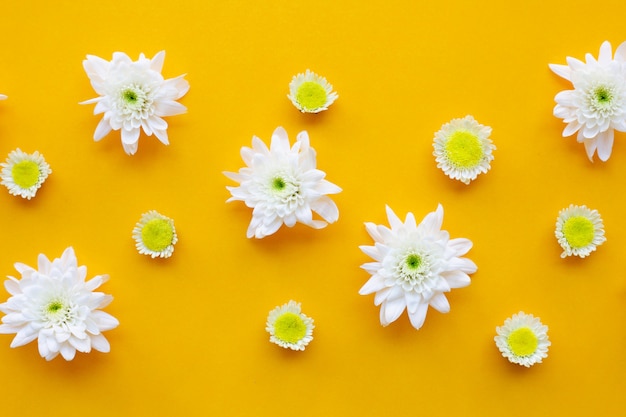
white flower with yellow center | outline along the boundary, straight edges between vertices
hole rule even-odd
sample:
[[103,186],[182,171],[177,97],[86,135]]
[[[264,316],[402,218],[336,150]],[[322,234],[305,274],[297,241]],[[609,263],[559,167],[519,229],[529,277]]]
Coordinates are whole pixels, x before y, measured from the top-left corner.
[[304,113],[318,113],[326,109],[338,98],[338,94],[332,91],[333,87],[325,78],[316,74],[307,69],[304,74],[301,73],[294,76],[289,86],[290,93],[287,96],[297,109]]
[[454,288],[460,288],[470,285],[469,274],[476,272],[477,268],[474,262],[461,256],[468,252],[472,246],[472,242],[464,238],[450,239],[448,231],[441,230],[443,219],[443,209],[440,204],[436,211],[428,214],[418,226],[413,213],[408,213],[403,224],[390,207],[386,207],[387,215],[391,228],[366,222],[366,230],[375,242],[375,246],[360,246],[361,250],[377,262],[363,263],[362,268],[372,275],[365,285],[358,291],[362,295],[375,293],[374,304],[380,306],[380,322],[385,327],[393,322],[407,309],[410,321],[415,329],[420,329],[424,323],[429,305],[442,313],[448,313],[451,307],[444,293]]
[[504,325],[500,327],[496,327],[497,336],[493,337],[496,345],[504,357],[506,357],[510,362],[524,366],[529,367],[537,363],[541,363],[543,358],[547,357],[548,348],[551,344],[547,335],[548,327],[542,324],[540,320],[532,315],[520,311],[520,312],[505,320]]
[[596,151],[600,160],[605,162],[610,157],[614,140],[614,130],[626,131],[626,42],[622,43],[617,49],[613,60],[611,43],[606,41],[601,45],[597,61],[591,54],[586,54],[586,63],[572,57],[567,57],[567,65],[549,64],[550,69],[555,73],[573,84],[574,90],[568,90],[560,92],[555,96],[556,105],[553,112],[555,116],[562,119],[567,125],[563,131],[563,137],[570,136],[577,132],[577,141],[584,143],[588,157],[591,161]]
[[[247,167],[240,169],[238,173],[224,172],[227,177],[241,184],[237,187],[227,187],[233,196],[226,201],[243,201],[249,207],[253,208],[252,219],[247,231],[247,238],[262,238],[276,232],[284,224],[291,228],[298,222],[317,229],[325,227],[330,223],[337,221],[339,214],[337,206],[327,195],[341,192],[341,188],[324,179],[326,173],[316,168],[316,152],[309,144],[309,138],[306,131],[299,132],[295,144],[291,147],[286,131],[280,126],[273,133],[269,149],[256,135],[252,140],[252,148],[242,147],[241,155]],[[317,213],[323,220],[313,220],[313,212]]]
[[468,184],[481,173],[486,173],[490,168],[490,163],[494,158],[491,152],[496,149],[489,137],[491,133],[491,128],[478,123],[471,115],[461,119],[454,119],[443,125],[435,135],[433,146],[434,150],[433,154],[436,158],[437,166],[449,177]]
[[141,129],[148,136],[155,135],[163,144],[168,145],[167,122],[161,117],[177,115],[186,112],[186,107],[176,101],[185,95],[189,89],[189,83],[184,79],[184,75],[165,80],[161,74],[166,52],[160,51],[151,60],[140,54],[138,61],[132,61],[126,53],[115,52],[111,62],[89,54],[83,65],[94,89],[100,96],[80,103],[85,104],[96,103],[94,114],[105,113],[95,131],[94,140],[99,141],[112,130],[121,130],[121,142],[126,153],[131,155],[136,153]]
[[313,320],[302,313],[300,303],[291,300],[282,306],[278,306],[269,313],[266,324],[266,330],[270,335],[270,342],[274,343],[284,348],[300,351],[306,350],[304,349],[313,339],[312,333],[314,328]]
[[7,159],[4,163],[0,163],[2,169],[0,173],[1,178],[1,182],[8,190],[11,195],[20,196],[29,200],[35,196],[38,190],[52,171],[42,155],[37,150],[32,154],[25,153],[19,149],[10,152]]
[[159,257],[162,258],[169,258],[172,254],[174,250],[174,246],[178,240],[173,220],[153,210],[143,214],[133,230],[132,235],[136,243],[136,247],[139,253],[151,256],[153,258]]
[[562,258],[573,255],[583,258],[587,256],[606,240],[602,218],[597,210],[591,210],[584,205],[580,206],[571,204],[568,208],[562,209],[559,213],[556,223],[555,235],[560,245],[563,249]]
[[65,360],[73,360],[76,351],[87,353],[94,349],[101,352],[110,352],[110,344],[101,332],[118,327],[119,321],[101,309],[106,307],[114,297],[94,290],[109,279],[107,275],[99,275],[85,282],[87,271],[86,266],[78,266],[74,250],[69,246],[60,257],[51,262],[41,253],[38,258],[38,270],[17,262],[14,267],[22,275],[21,279],[10,277],[5,283],[5,288],[12,296],[0,305],[0,309],[5,315],[0,326],[0,334],[16,334],[11,344],[12,348],[21,346],[37,339],[40,355],[47,360],[53,359],[60,353]]

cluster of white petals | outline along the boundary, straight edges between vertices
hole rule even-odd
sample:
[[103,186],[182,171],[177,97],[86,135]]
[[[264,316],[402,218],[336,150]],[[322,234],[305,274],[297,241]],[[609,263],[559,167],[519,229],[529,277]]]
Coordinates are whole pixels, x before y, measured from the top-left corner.
[[586,62],[567,56],[567,65],[549,64],[551,70],[573,84],[574,89],[560,92],[555,96],[556,105],[554,109],[554,115],[568,124],[563,131],[563,137],[570,136],[577,132],[577,141],[584,144],[589,159],[593,161],[593,156],[597,152],[599,159],[605,162],[611,156],[614,139],[614,130],[626,132],[626,42],[622,43],[616,50],[613,58],[611,43],[605,41],[600,48],[598,59],[594,58],[591,54],[586,54]]
[[37,339],[40,355],[47,360],[52,360],[60,353],[65,360],[72,360],[75,356],[76,351],[87,353],[94,349],[101,352],[109,352],[111,345],[101,332],[118,327],[119,321],[101,309],[105,307],[113,300],[111,295],[93,291],[108,279],[108,275],[99,275],[85,282],[87,271],[86,266],[78,266],[74,250],[70,247],[65,250],[60,258],[51,261],[43,254],[39,254],[37,270],[21,263],[16,263],[15,267],[21,275],[21,279],[10,277],[5,283],[5,288],[12,296],[0,305],[0,309],[5,315],[0,326],[0,334],[15,334],[11,347],[19,347]]
[[186,112],[186,107],[176,101],[185,95],[189,89],[189,83],[181,76],[165,80],[161,74],[166,52],[160,51],[151,60],[140,54],[138,61],[132,61],[129,56],[121,52],[114,52],[112,62],[89,54],[82,64],[94,89],[100,96],[80,103],[85,104],[96,103],[94,114],[104,114],[94,133],[94,138],[97,142],[113,130],[121,130],[121,142],[126,153],[131,155],[136,153],[141,129],[148,136],[154,135],[165,145],[169,144],[167,131],[168,123],[161,117],[177,115]]
[[472,242],[464,238],[450,239],[449,233],[441,228],[443,220],[443,209],[440,204],[436,211],[428,214],[418,226],[413,213],[408,213],[404,222],[388,207],[386,207],[388,220],[391,228],[366,222],[366,230],[375,242],[375,246],[361,246],[361,250],[376,261],[363,264],[362,268],[373,275],[359,291],[361,295],[375,293],[374,303],[381,306],[380,313],[380,322],[385,327],[394,321],[407,309],[410,321],[414,328],[420,329],[424,323],[429,305],[443,313],[449,312],[450,306],[444,293],[454,288],[461,288],[470,284],[469,274],[476,272],[477,267],[471,260],[462,257],[472,248]]
[[[291,147],[286,130],[279,126],[273,133],[269,149],[262,140],[255,136],[252,140],[252,148],[242,147],[241,155],[247,166],[240,169],[238,173],[224,172],[227,177],[239,183],[237,187],[227,187],[232,196],[227,201],[243,201],[248,207],[253,208],[253,216],[247,231],[247,238],[262,238],[274,233],[284,224],[290,228],[298,222],[317,229],[325,227],[329,223],[337,221],[339,214],[337,206],[327,195],[341,192],[341,188],[324,179],[326,173],[316,168],[316,151],[310,146],[307,131],[298,133],[296,142]],[[317,213],[323,220],[313,219],[313,212]]]

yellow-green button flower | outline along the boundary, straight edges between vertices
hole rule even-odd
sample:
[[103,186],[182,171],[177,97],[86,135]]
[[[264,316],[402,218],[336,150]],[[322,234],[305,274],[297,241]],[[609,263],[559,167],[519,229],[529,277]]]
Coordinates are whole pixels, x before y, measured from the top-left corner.
[[174,250],[174,246],[178,240],[173,220],[153,210],[143,214],[133,230],[132,235],[135,240],[138,252],[152,257],[169,258],[172,254]]
[[489,137],[491,133],[491,128],[478,123],[471,115],[461,119],[454,119],[443,125],[435,135],[433,146],[434,150],[433,154],[436,158],[437,166],[449,177],[468,184],[481,173],[485,173],[491,168],[490,163],[494,158],[491,152],[496,149]]
[[541,362],[543,358],[547,357],[548,348],[551,344],[547,335],[548,327],[542,324],[540,320],[532,315],[520,311],[520,312],[505,320],[504,325],[496,328],[497,335],[494,339],[496,345],[504,357],[513,363],[528,367]]
[[23,197],[29,200],[35,196],[37,191],[41,186],[52,171],[42,155],[37,150],[32,154],[25,153],[19,149],[10,152],[6,161],[0,164],[2,168],[1,173],[1,183],[8,189],[10,194]]
[[563,249],[561,256],[563,258],[574,255],[583,258],[587,256],[606,240],[602,219],[597,210],[592,210],[584,206],[571,205],[560,211],[557,219],[556,226],[555,235],[560,245]]

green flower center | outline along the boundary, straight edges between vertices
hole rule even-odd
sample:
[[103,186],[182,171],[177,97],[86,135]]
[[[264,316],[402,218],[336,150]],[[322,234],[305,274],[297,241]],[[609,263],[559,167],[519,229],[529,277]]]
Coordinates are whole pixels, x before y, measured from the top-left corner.
[[171,245],[174,235],[174,231],[172,226],[168,220],[157,218],[158,219],[153,219],[147,222],[141,231],[142,241],[145,247],[154,252],[161,252]]
[[277,191],[281,191],[286,187],[286,183],[284,179],[279,177],[275,177],[277,178],[273,178],[271,186],[273,190]]
[[148,110],[152,102],[147,93],[142,86],[133,84],[127,86],[120,90],[119,95],[119,107],[123,110],[130,113],[146,111]]
[[318,83],[310,81],[300,84],[296,93],[296,100],[305,110],[312,111],[322,107],[327,103],[327,94],[325,89]]
[[129,104],[134,104],[137,100],[138,98],[136,92],[132,90],[128,89],[128,90],[123,91],[122,95],[125,102]]
[[418,270],[422,263],[422,259],[419,255],[415,254],[411,254],[405,259],[405,263],[408,269],[414,270]]
[[63,308],[63,304],[59,301],[54,301],[52,302],[46,306],[46,311],[53,314],[57,312]]
[[43,307],[43,313],[45,317],[49,322],[53,324],[60,325],[71,321],[74,315],[72,311],[71,305],[66,304],[62,299],[52,299],[48,304]]
[[277,338],[287,343],[296,343],[304,338],[306,334],[306,325],[300,315],[288,312],[280,316],[274,323],[274,333]]
[[566,240],[571,247],[577,249],[585,247],[593,241],[595,234],[594,226],[591,220],[584,216],[573,216],[566,220],[563,225],[562,230]]
[[529,327],[522,327],[513,331],[508,337],[507,342],[512,353],[517,356],[528,356],[533,354],[536,350],[538,346],[538,339],[534,332]]
[[593,93],[597,102],[600,103],[605,104],[609,103],[613,100],[613,96],[612,91],[604,86],[600,86],[595,89]]
[[478,166],[484,156],[484,152],[479,138],[475,135],[467,131],[459,130],[451,135],[445,144],[446,155],[449,162],[457,168],[472,168]]
[[11,173],[13,178],[14,183],[20,187],[26,189],[36,185],[39,180],[40,175],[40,171],[39,166],[36,162],[29,160],[24,160],[13,165]]

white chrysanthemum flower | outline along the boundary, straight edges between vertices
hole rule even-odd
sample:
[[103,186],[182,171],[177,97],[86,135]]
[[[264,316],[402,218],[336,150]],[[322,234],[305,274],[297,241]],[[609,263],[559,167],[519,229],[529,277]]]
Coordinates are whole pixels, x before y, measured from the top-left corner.
[[[327,195],[341,192],[341,188],[324,179],[325,175],[323,171],[316,169],[316,152],[309,144],[308,132],[303,131],[298,134],[295,144],[291,147],[286,131],[279,126],[272,134],[271,144],[269,148],[255,135],[252,140],[252,148],[242,147],[241,155],[247,167],[240,169],[238,173],[224,172],[227,177],[241,184],[237,187],[227,187],[233,196],[226,201],[243,201],[249,207],[253,208],[253,216],[247,232],[247,237],[263,238],[274,233],[284,224],[290,228],[299,222],[317,229],[325,227],[329,223],[337,221],[339,214],[337,206]],[[313,220],[313,212],[317,213],[324,220]]]
[[132,235],[136,243],[136,247],[139,253],[151,256],[153,258],[159,257],[162,258],[169,258],[172,254],[174,250],[174,246],[178,240],[173,220],[153,210],[143,214],[133,230]]
[[504,357],[513,363],[529,367],[537,363],[541,363],[543,358],[547,357],[548,348],[551,344],[547,335],[548,327],[542,324],[539,318],[535,318],[532,314],[526,314],[522,311],[506,319],[502,327],[496,327],[497,336],[493,337],[496,345]]
[[167,122],[161,117],[177,115],[186,112],[186,107],[176,101],[185,95],[189,89],[189,83],[184,79],[184,75],[165,80],[161,74],[166,52],[160,51],[151,60],[140,54],[138,61],[132,61],[126,53],[115,52],[111,62],[90,54],[82,63],[94,89],[100,96],[80,103],[85,104],[96,103],[94,114],[105,113],[95,131],[94,140],[99,141],[112,130],[121,130],[121,140],[125,152],[130,155],[136,154],[141,129],[148,136],[155,135],[163,144],[168,145]]
[[592,252],[600,245],[606,241],[605,233],[602,219],[598,211],[589,209],[585,205],[579,206],[571,204],[568,208],[562,209],[559,213],[556,223],[555,235],[560,245],[563,249],[562,258],[573,255],[583,258],[587,256]]
[[284,348],[301,351],[305,350],[305,348],[313,339],[312,333],[314,328],[313,319],[312,319],[301,313],[301,304],[291,300],[282,306],[278,306],[269,313],[266,324],[266,330],[270,335],[270,342],[274,343]]
[[584,143],[588,158],[593,161],[593,156],[596,150],[601,161],[606,161],[610,157],[614,139],[614,130],[626,131],[626,42],[622,43],[617,49],[613,60],[611,44],[607,40],[601,45],[597,61],[591,54],[586,54],[586,63],[574,58],[567,57],[567,65],[550,64],[549,66],[553,72],[572,83],[575,90],[560,91],[555,97],[556,105],[554,109],[554,115],[568,124],[563,131],[564,138],[578,132],[576,141]]
[[435,135],[433,146],[434,150],[433,154],[436,158],[437,166],[449,177],[468,184],[481,173],[485,173],[491,168],[490,163],[494,158],[491,152],[496,149],[489,137],[492,129],[490,127],[479,124],[471,115],[461,119],[454,119],[443,125]]
[[307,69],[304,74],[300,73],[293,77],[289,87],[290,92],[287,96],[298,110],[304,113],[318,113],[326,109],[338,98],[338,94],[332,91],[333,87],[325,78],[316,74]]
[[93,291],[108,279],[108,275],[99,275],[85,282],[87,271],[86,266],[78,266],[74,250],[69,246],[60,257],[51,262],[41,253],[38,258],[38,270],[17,262],[14,267],[23,276],[20,280],[9,276],[9,280],[5,281],[5,288],[12,296],[0,306],[0,310],[7,315],[2,318],[1,334],[16,334],[11,344],[12,348],[21,346],[37,339],[40,355],[47,360],[52,360],[60,353],[65,360],[73,360],[76,351],[87,353],[94,349],[101,352],[110,352],[110,344],[101,332],[118,327],[119,321],[101,309],[105,307],[112,301],[113,296]]
[[403,224],[390,207],[386,207],[390,228],[372,223],[365,224],[368,233],[375,241],[375,246],[360,246],[361,250],[377,262],[363,263],[362,268],[373,275],[359,291],[361,295],[375,293],[374,305],[381,305],[380,314],[380,321],[383,326],[387,326],[398,318],[406,308],[412,325],[416,329],[420,329],[424,323],[429,305],[442,313],[449,312],[450,306],[444,293],[454,288],[460,288],[470,285],[469,274],[476,272],[477,268],[473,261],[461,256],[467,253],[472,246],[472,242],[464,238],[450,239],[448,231],[441,230],[443,219],[443,209],[440,204],[436,211],[429,213],[418,226],[413,213],[408,213]]
[[28,154],[22,151],[19,148],[10,152],[6,161],[0,164],[2,168],[0,175],[2,184],[7,188],[10,194],[23,197],[29,200],[35,196],[38,190],[52,172],[49,165],[41,154],[37,150],[32,154]]

